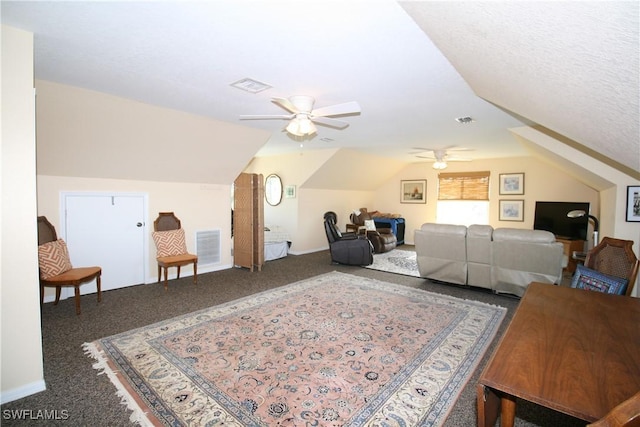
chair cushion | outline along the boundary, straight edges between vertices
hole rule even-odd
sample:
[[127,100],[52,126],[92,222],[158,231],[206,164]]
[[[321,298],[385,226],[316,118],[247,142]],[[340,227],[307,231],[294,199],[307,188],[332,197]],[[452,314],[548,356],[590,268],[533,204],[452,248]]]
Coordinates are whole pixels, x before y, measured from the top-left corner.
[[63,239],[59,239],[54,241],[48,242],[38,246],[38,257],[41,279],[45,280],[70,270],[72,269],[67,246]]
[[621,295],[625,294],[628,281],[627,279],[617,277],[605,274],[588,268],[583,265],[579,264],[573,277],[571,285],[572,288],[584,289],[598,291],[611,294]]
[[157,252],[157,257],[161,257],[181,255],[187,253],[185,238],[184,229],[176,229],[178,230],[158,231],[151,233],[156,246]]

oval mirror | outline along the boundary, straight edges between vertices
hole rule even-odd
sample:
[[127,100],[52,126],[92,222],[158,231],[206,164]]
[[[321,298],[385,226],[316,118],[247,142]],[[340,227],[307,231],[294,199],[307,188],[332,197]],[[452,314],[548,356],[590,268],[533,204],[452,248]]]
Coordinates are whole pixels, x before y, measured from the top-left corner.
[[275,174],[271,174],[266,177],[265,183],[265,198],[268,204],[272,206],[275,206],[281,203],[282,197],[282,190],[283,192],[282,182],[279,176]]

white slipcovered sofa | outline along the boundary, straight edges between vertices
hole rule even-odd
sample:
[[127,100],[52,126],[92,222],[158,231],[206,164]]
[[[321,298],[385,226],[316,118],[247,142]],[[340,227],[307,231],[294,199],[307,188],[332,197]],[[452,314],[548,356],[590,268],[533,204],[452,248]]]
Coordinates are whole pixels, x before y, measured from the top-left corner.
[[557,242],[553,234],[546,231],[509,228],[493,228],[487,225],[472,225],[468,227],[459,225],[427,223],[413,233],[418,266],[421,277],[451,283],[487,288],[497,293],[506,293],[522,296],[530,282],[554,283],[559,284],[562,279],[563,255],[563,245]]

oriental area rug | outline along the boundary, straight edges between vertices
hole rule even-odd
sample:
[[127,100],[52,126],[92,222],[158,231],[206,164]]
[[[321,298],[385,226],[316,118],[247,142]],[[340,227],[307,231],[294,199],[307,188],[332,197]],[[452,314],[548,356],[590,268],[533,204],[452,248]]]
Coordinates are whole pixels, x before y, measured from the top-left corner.
[[478,302],[464,300],[338,272],[332,272],[228,303],[85,344],[85,352],[97,361],[93,367],[108,375],[120,396],[133,412],[130,419],[143,425],[200,426],[363,426],[367,425],[430,426],[441,425],[495,335],[507,309]]
[[374,259],[372,264],[366,267],[366,268],[388,272],[404,275],[418,277],[420,276],[417,264],[416,253],[417,252],[398,249],[391,250],[391,251],[379,254],[374,254]]

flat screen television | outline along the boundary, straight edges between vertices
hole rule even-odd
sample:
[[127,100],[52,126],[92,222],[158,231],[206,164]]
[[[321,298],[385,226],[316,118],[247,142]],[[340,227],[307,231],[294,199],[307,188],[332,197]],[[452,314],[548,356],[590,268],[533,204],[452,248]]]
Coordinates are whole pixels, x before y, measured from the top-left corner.
[[[559,238],[574,240],[587,240],[588,224],[589,219],[588,217],[590,206],[589,202],[559,202],[537,201],[535,206],[534,229],[539,230],[546,230],[551,232]],[[582,210],[586,212],[586,216],[575,218],[571,218],[567,217],[567,213],[573,210]]]

